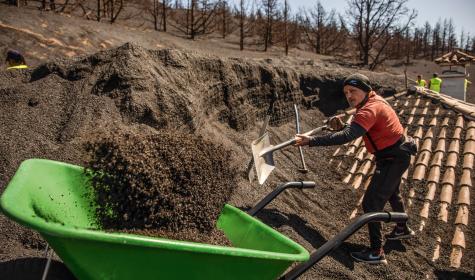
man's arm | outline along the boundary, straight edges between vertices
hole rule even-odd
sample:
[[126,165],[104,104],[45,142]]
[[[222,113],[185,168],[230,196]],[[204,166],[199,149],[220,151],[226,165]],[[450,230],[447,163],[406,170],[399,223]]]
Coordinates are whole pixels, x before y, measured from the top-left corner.
[[356,123],[352,121],[351,125],[348,125],[343,129],[337,132],[323,136],[315,136],[311,138],[309,142],[309,146],[326,146],[339,145],[347,143],[364,135],[366,131],[363,127]]

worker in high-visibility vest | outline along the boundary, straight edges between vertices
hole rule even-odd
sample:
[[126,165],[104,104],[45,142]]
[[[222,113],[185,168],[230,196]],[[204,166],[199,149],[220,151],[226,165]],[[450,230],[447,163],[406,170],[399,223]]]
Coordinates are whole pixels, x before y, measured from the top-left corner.
[[470,82],[467,78],[469,77],[469,75],[468,73],[464,81],[464,88],[466,93],[467,91],[468,86],[470,86],[472,84],[471,81]]
[[18,69],[24,69],[28,68],[28,65],[27,67],[25,59],[23,56],[20,52],[13,50],[8,50],[6,60],[7,70]]
[[434,73],[432,79],[430,79],[429,84],[429,89],[435,92],[439,93],[441,89],[442,81],[443,80],[439,78],[437,73]]
[[422,79],[421,75],[417,75],[417,82],[416,80],[417,85],[425,88],[426,86],[427,85],[425,80],[423,79]]

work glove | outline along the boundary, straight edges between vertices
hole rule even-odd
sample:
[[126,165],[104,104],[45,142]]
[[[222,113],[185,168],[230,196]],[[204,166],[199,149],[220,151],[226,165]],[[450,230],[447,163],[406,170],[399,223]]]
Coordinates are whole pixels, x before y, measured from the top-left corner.
[[345,126],[345,125],[341,119],[339,119],[341,118],[336,116],[328,119],[327,123],[327,127],[331,130],[336,131],[342,130]]

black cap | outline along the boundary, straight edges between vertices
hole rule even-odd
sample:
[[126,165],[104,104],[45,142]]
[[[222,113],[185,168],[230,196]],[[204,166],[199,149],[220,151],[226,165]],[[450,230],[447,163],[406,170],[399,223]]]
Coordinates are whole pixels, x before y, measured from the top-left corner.
[[372,89],[370,85],[369,78],[364,75],[360,74],[354,74],[347,77],[344,82],[344,86],[346,85],[350,85],[354,87],[356,87],[368,93],[373,90]]

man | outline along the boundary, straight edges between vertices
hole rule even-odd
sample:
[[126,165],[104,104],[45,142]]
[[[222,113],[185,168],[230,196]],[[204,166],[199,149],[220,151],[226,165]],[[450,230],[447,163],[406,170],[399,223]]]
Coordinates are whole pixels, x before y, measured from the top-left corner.
[[[406,141],[403,132],[403,128],[396,113],[386,101],[372,90],[369,80],[365,75],[355,74],[348,77],[344,82],[344,93],[349,104],[357,110],[350,125],[344,126],[341,120],[337,118],[330,119],[329,126],[339,131],[323,136],[308,136],[300,134],[296,134],[296,146],[326,146],[343,144],[363,136],[366,149],[376,157],[376,169],[364,197],[362,205],[365,213],[382,211],[386,202],[389,202],[393,210],[397,212],[405,212],[403,202],[399,188],[402,175],[409,166],[411,154],[415,154],[416,147],[413,142]],[[354,252],[350,254],[355,260],[373,264],[387,263],[383,249],[381,229],[381,222],[368,224],[371,247],[360,252]],[[385,239],[394,240],[409,238],[415,234],[405,223],[399,223]]]
[[417,75],[417,82],[416,80],[417,85],[425,88],[426,86],[426,81],[423,79],[422,79],[421,75]]
[[438,73],[433,73],[433,77],[429,82],[429,89],[435,92],[439,93],[441,88],[442,82],[442,78],[441,80],[438,76]]
[[13,50],[8,50],[6,60],[7,70],[18,69],[24,69],[28,68],[28,67],[23,56],[20,52]]

